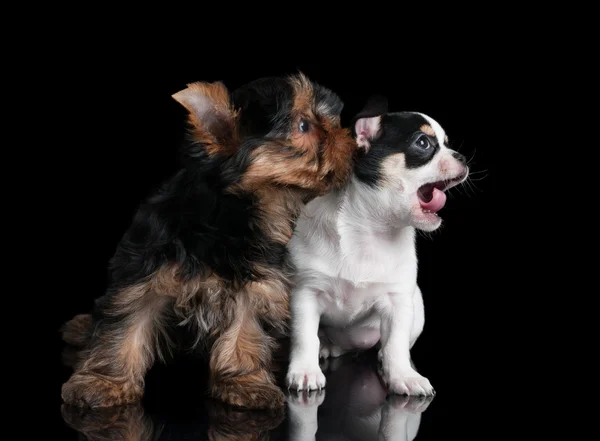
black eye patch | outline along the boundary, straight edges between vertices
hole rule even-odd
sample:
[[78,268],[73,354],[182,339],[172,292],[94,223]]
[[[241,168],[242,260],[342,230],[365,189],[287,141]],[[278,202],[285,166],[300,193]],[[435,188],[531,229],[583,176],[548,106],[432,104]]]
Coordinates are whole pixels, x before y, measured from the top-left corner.
[[412,141],[405,150],[405,161],[407,169],[414,169],[425,165],[431,161],[440,148],[436,138],[430,136],[421,132],[417,132],[412,137]]
[[440,149],[439,143],[435,137],[423,132],[420,128],[425,125],[429,126],[429,122],[422,116],[416,113],[389,113],[381,118],[381,129],[378,137],[370,142],[370,147],[368,151],[360,151],[355,162],[354,171],[357,178],[368,185],[375,186],[380,181],[382,173],[382,165],[388,156],[398,154],[404,154],[406,168],[413,169],[424,166],[429,163]]

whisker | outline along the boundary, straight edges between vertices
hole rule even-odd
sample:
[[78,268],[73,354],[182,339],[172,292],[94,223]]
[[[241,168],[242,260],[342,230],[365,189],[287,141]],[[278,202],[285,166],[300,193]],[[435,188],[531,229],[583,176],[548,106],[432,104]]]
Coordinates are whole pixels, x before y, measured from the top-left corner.
[[470,171],[469,174],[470,175],[484,173],[488,172],[488,170],[486,169],[482,170]]
[[[473,179],[468,179],[465,181],[473,193],[476,194],[476,192],[481,192],[484,190],[479,189],[475,184]],[[479,180],[481,180],[480,178]]]
[[476,152],[476,148],[475,150],[474,148],[471,156],[467,161],[467,165],[470,165],[475,157]]
[[448,146],[459,153],[464,144],[464,140],[462,140],[457,148],[454,148],[455,143],[454,142],[450,143],[450,146]]
[[489,176],[487,175],[485,175],[480,177],[469,179],[472,181],[476,181],[474,182],[480,181],[486,178],[487,177]]

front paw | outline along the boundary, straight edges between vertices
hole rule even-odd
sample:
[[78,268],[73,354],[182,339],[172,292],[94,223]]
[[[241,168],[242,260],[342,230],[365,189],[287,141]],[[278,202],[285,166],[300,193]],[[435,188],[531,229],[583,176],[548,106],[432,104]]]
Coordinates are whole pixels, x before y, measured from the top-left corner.
[[286,378],[286,382],[289,389],[300,391],[301,390],[319,390],[325,387],[326,381],[325,377],[318,364],[299,364],[291,363]]
[[134,384],[128,383],[115,383],[103,378],[88,374],[82,374],[76,373],[63,385],[61,393],[63,401],[67,404],[80,407],[108,407],[134,403],[140,400],[142,396],[142,389]]
[[393,394],[413,396],[433,396],[435,392],[429,380],[411,369],[398,370],[394,371],[390,369],[390,372],[380,371],[381,378],[388,389],[389,393]]

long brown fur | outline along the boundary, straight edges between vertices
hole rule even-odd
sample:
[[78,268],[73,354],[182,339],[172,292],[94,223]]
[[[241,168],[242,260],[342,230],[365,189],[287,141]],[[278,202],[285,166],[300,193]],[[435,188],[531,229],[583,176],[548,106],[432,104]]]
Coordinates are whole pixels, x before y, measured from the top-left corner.
[[[277,342],[268,330],[274,330],[281,335],[285,332],[289,318],[290,267],[269,267],[259,262],[250,262],[252,278],[248,280],[225,279],[212,270],[190,276],[180,262],[168,261],[135,283],[120,287],[103,298],[100,319],[81,313],[62,327],[63,339],[76,350],[68,360],[75,372],[63,386],[62,397],[65,402],[79,406],[104,407],[136,402],[143,396],[144,376],[156,359],[164,359],[173,347],[168,331],[169,323],[192,326],[196,333],[196,344],[205,346],[210,354],[210,395],[226,403],[253,408],[278,408],[284,405],[284,395],[275,383],[272,371],[272,354]],[[339,127],[339,118],[320,115],[314,107],[312,85],[302,74],[292,80],[294,92],[292,115],[294,129],[289,139],[270,138],[252,151],[249,165],[241,177],[224,190],[227,195],[252,195],[256,201],[256,227],[265,233],[270,242],[284,246],[292,236],[294,221],[305,202],[342,184],[349,175],[355,145],[348,130]],[[239,112],[231,105],[227,91],[221,83],[193,83],[173,97],[190,112],[191,133],[195,141],[209,156],[231,157],[240,141],[238,120]],[[310,121],[314,129],[309,133],[300,133],[296,127],[301,119]]]

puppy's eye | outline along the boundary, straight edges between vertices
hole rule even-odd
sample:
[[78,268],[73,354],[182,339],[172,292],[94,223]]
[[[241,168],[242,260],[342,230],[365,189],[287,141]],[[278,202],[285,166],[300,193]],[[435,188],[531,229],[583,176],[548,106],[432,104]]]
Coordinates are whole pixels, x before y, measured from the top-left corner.
[[425,150],[431,147],[430,141],[429,140],[426,136],[422,135],[416,141],[416,145],[420,148]]
[[299,124],[298,128],[301,133],[305,133],[309,131],[310,126],[307,120],[301,120]]

